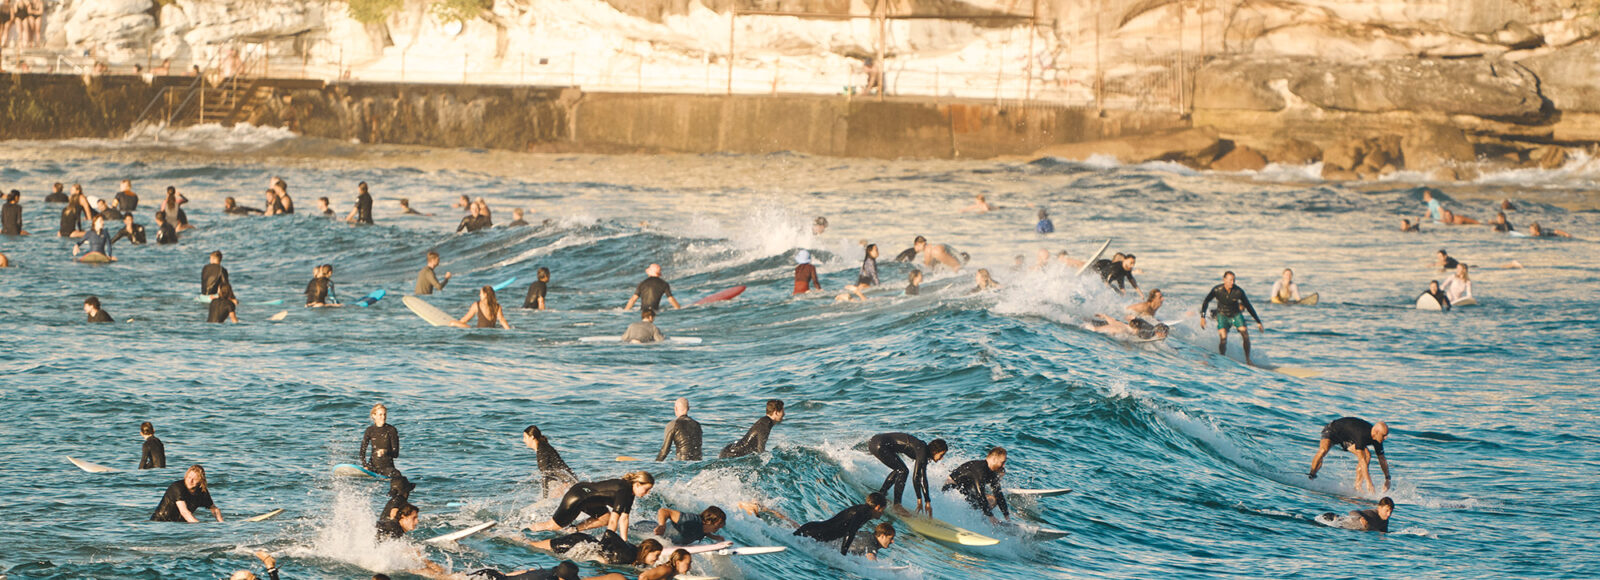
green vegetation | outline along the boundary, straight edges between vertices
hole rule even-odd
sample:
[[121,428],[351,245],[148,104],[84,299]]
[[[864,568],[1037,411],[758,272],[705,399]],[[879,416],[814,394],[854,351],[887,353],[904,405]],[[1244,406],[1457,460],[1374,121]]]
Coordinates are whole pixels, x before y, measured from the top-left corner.
[[491,9],[491,0],[435,0],[429,9],[435,17],[445,22],[465,22],[478,17],[485,11]]
[[357,21],[368,24],[380,22],[403,5],[403,0],[349,0],[348,9],[349,15]]

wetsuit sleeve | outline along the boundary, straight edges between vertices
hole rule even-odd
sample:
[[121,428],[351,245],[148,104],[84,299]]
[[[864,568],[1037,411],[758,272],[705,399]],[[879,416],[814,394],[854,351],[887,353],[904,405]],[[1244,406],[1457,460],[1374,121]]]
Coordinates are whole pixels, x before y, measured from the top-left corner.
[[655,460],[657,462],[662,462],[667,455],[671,447],[679,422],[675,418],[665,429],[663,443]]
[[[995,498],[995,505],[1008,520],[1009,518],[1009,507],[1005,495],[1001,489],[1000,480],[1000,474],[993,474],[989,482],[990,488]],[[986,515],[993,515],[986,510]],[[987,509],[987,503],[985,505]]]
[[400,457],[400,438],[397,430],[392,424],[386,426],[390,436],[389,456],[392,458],[396,458]]
[[755,435],[755,447],[754,452],[758,453],[765,452],[767,444],[773,424],[770,418],[764,417],[759,421],[758,429]]
[[152,454],[152,447],[149,440],[147,440],[143,443],[141,457],[138,469],[148,469],[154,466]]
[[848,555],[849,550],[859,530],[859,526],[851,526],[849,530],[844,536],[841,544],[840,553],[842,555]]
[[[654,341],[659,342],[665,340],[665,336],[660,330],[659,328],[652,325],[651,329],[654,337]],[[664,296],[671,296],[668,294]]]
[[1135,289],[1139,289],[1139,285],[1132,271],[1128,271],[1124,270],[1125,276],[1127,282],[1132,284]]
[[1217,289],[1215,286],[1204,298],[1199,308],[1198,312],[1201,317],[1205,316],[1207,307],[1216,295]]
[[922,499],[931,503],[931,495],[929,492],[926,472],[926,468],[929,457],[925,447],[919,455],[916,462],[913,475],[913,487],[918,499]]
[[1236,286],[1235,288],[1239,290],[1239,298],[1241,303],[1244,307],[1251,315],[1254,320],[1260,325],[1261,324],[1261,320],[1249,300],[1245,292],[1240,288]]
[[362,464],[364,465],[368,464],[367,451],[369,443],[372,442],[372,435],[371,428],[368,428],[364,433],[360,445],[359,456]]

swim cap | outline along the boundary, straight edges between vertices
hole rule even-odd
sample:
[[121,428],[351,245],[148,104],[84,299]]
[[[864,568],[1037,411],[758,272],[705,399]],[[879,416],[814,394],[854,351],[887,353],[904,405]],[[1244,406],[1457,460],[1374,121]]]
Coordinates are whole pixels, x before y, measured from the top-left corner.
[[810,263],[811,261],[810,251],[803,249],[797,251],[794,258],[796,263],[801,265]]

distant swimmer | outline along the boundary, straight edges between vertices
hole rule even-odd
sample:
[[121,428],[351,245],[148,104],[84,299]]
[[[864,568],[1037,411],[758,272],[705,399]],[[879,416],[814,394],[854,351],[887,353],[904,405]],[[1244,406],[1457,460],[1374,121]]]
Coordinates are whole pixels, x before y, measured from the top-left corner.
[[177,230],[169,220],[166,213],[157,211],[154,216],[158,226],[158,232],[156,238],[157,245],[166,245],[177,244],[179,241]]
[[194,512],[201,508],[209,508],[217,522],[224,522],[220,508],[215,506],[207,487],[205,471],[201,465],[195,464],[187,469],[182,479],[174,482],[168,486],[158,506],[150,518],[150,521],[199,523]]
[[1130,312],[1143,317],[1155,318],[1160,308],[1164,303],[1164,293],[1159,289],[1152,289],[1147,295],[1147,300],[1125,307]]
[[95,198],[93,205],[95,210],[95,215],[102,217],[111,222],[120,222],[124,214],[109,205],[104,199]]
[[522,308],[526,309],[547,310],[548,306],[546,300],[551,275],[549,269],[545,267],[539,267],[536,274],[536,281],[529,285]]
[[465,216],[459,224],[456,230],[457,233],[464,231],[471,233],[492,227],[492,219],[488,216],[483,214],[480,204],[473,203],[468,207],[469,215]]
[[516,208],[512,210],[514,220],[504,226],[509,228],[518,227],[526,227],[530,225],[525,219],[525,212],[523,208]]
[[333,268],[329,263],[313,267],[313,277],[304,290],[306,307],[342,307],[337,297],[334,285],[331,279]]
[[1039,248],[1036,253],[1036,263],[1029,269],[1039,272],[1046,272],[1051,264],[1051,254],[1049,248]]
[[21,192],[15,189],[6,194],[4,206],[0,208],[0,235],[17,236],[30,235],[23,228],[23,214],[20,202]]
[[646,269],[647,278],[639,283],[635,291],[624,306],[624,310],[632,309],[636,303],[640,304],[641,308],[656,311],[660,311],[660,302],[664,297],[676,310],[682,307],[672,294],[670,286],[662,277],[662,267],[658,264],[650,264]]
[[1094,266],[1108,287],[1115,287],[1119,292],[1126,292],[1130,284],[1135,292],[1139,292],[1140,288],[1134,276],[1136,261],[1136,255],[1118,253],[1110,260],[1097,260]]
[[370,225],[374,223],[372,216],[373,199],[370,193],[368,184],[364,181],[358,183],[358,195],[355,205],[350,213],[345,219],[345,221],[358,224]]
[[1441,289],[1440,284],[1437,280],[1430,281],[1429,289],[1424,293],[1431,297],[1439,304],[1442,311],[1447,312],[1451,310],[1452,303],[1447,293]]
[[996,208],[988,203],[984,194],[979,193],[975,195],[974,202],[960,211],[963,213],[982,213],[990,211]]
[[908,284],[905,290],[905,295],[910,296],[916,296],[920,294],[920,286],[923,280],[923,273],[919,270],[911,270],[908,274]]
[[283,180],[275,180],[272,187],[276,194],[279,205],[279,214],[286,215],[291,215],[295,213],[294,202],[288,191],[288,186]]
[[655,313],[653,309],[645,308],[640,311],[640,321],[630,324],[621,338],[621,342],[639,344],[644,344],[664,341],[666,338],[660,330],[654,325]]
[[388,492],[388,501],[380,513],[380,519],[394,519],[398,517],[399,509],[409,503],[409,498],[417,485],[401,474],[395,473],[390,479],[390,484]]
[[1503,198],[1500,203],[1500,207],[1502,211],[1516,211],[1517,209],[1508,198]]
[[1285,268],[1280,279],[1274,283],[1271,296],[1273,302],[1282,303],[1296,303],[1301,300],[1301,296],[1298,290],[1297,284],[1294,282],[1292,269]]
[[786,415],[783,401],[776,399],[769,399],[765,405],[765,414],[757,420],[741,439],[723,448],[719,454],[719,458],[735,458],[765,452],[772,428],[783,421]]
[[96,216],[92,221],[91,229],[85,232],[79,242],[74,245],[72,254],[76,258],[82,250],[85,258],[91,255],[100,255],[116,262],[116,258],[110,255],[110,235],[104,228],[105,221],[103,217]]
[[392,476],[401,473],[394,467],[394,459],[400,455],[400,440],[397,429],[391,424],[387,424],[387,407],[382,404],[374,404],[369,413],[372,425],[365,429],[358,453],[362,466],[371,471],[388,476]]
[[[262,563],[265,571],[269,580],[279,580],[279,570],[275,558],[267,552],[262,550],[257,550],[254,554]],[[238,570],[229,576],[229,580],[260,580],[260,578],[252,572],[245,570]]]
[[993,522],[998,523],[993,514],[993,509],[998,509],[1005,519],[1009,520],[1009,508],[1000,485],[1000,478],[1004,475],[1007,452],[1003,447],[993,447],[987,453],[985,458],[966,462],[952,470],[942,491],[957,491],[963,495],[969,505],[979,510]]
[[431,216],[434,214],[420,212],[414,209],[410,206],[408,198],[402,198],[398,200],[399,207],[400,205],[402,215],[414,215]]
[[1404,233],[1416,233],[1420,232],[1420,222],[1413,223],[1410,219],[1403,218],[1402,223],[1399,230]]
[[406,533],[412,531],[417,527],[420,511],[414,504],[406,503],[395,509],[395,518],[381,518],[375,524],[378,540],[399,539],[404,537]]
[[1216,318],[1219,337],[1219,353],[1226,355],[1227,337],[1229,328],[1237,328],[1241,338],[1246,363],[1251,365],[1251,345],[1246,323],[1241,311],[1241,306],[1256,321],[1259,331],[1264,332],[1264,326],[1243,290],[1235,285],[1235,274],[1228,270],[1223,276],[1223,283],[1213,287],[1202,302],[1199,309],[1201,330],[1205,328],[1206,308],[1215,299],[1217,303]]
[[[1369,469],[1370,456],[1376,454],[1385,479],[1385,492],[1390,488],[1390,472],[1382,445],[1389,433],[1389,428],[1383,421],[1374,424],[1356,417],[1345,417],[1333,421],[1323,428],[1318,449],[1311,463],[1307,478],[1315,479],[1325,457],[1333,445],[1337,445],[1355,455],[1357,459],[1355,487],[1358,492],[1365,490],[1375,492]],[[1366,449],[1370,446],[1372,451]]]
[[72,194],[60,215],[60,226],[58,230],[58,237],[79,237],[83,236],[82,220],[93,213],[92,212],[79,184],[73,184]]
[[702,457],[702,430],[699,422],[688,415],[690,406],[687,398],[680,397],[674,401],[675,418],[669,422],[664,431],[663,443],[654,461],[659,462],[664,461],[671,450],[676,446],[676,459],[682,461],[700,461]]
[[648,472],[639,471],[626,474],[622,478],[576,484],[565,493],[550,520],[528,527],[532,531],[551,531],[571,526],[579,515],[588,515],[590,519],[577,526],[577,531],[605,527],[620,534],[623,540],[627,541],[629,519],[635,500],[648,494],[654,486],[655,480]]
[[452,323],[452,326],[463,328],[469,327],[469,322],[476,318],[476,328],[494,328],[497,324],[508,331],[513,329],[506,317],[503,309],[497,301],[496,294],[492,287],[488,285],[480,287],[479,298],[462,318]]
[[912,246],[904,250],[895,257],[894,262],[914,262],[917,256],[925,251],[927,246],[927,242],[924,236],[919,235],[914,238]]
[[330,198],[324,196],[317,199],[316,214],[326,217],[332,217],[337,215],[331,206],[331,202]]
[[96,296],[90,296],[84,299],[83,308],[89,323],[111,323],[115,322],[114,318],[102,308],[100,301]]
[[470,213],[473,206],[473,203],[467,195],[460,195],[457,201],[453,203],[451,207],[461,209]]
[[797,265],[794,270],[794,276],[793,295],[800,295],[814,290],[819,291],[823,290],[815,266],[812,262],[811,253],[807,250],[801,249],[796,252],[794,259]]
[[892,546],[896,537],[896,531],[892,524],[885,522],[880,522],[874,528],[870,542],[866,542],[860,548],[851,548],[850,553],[861,555],[872,561],[877,561],[880,552]]
[[566,556],[579,548],[585,548],[587,553],[597,553],[599,562],[614,566],[648,567],[653,565],[663,552],[663,543],[655,539],[646,539],[636,546],[626,541],[614,532],[607,530],[598,538],[582,532],[577,532],[547,540],[532,541],[515,535],[509,538],[533,548],[550,552],[560,556]]
[[1426,204],[1426,212],[1424,218],[1429,219],[1436,222],[1443,223],[1445,219],[1441,204],[1434,198],[1433,194],[1434,190],[1431,188],[1423,188],[1423,200]]
[[178,232],[194,228],[189,222],[186,213],[181,207],[190,200],[178,193],[175,187],[169,185],[166,190],[166,197],[157,210],[158,215],[165,212],[170,221],[174,222]]
[[131,186],[131,180],[124,179],[120,181],[118,193],[114,196],[114,200],[119,210],[123,213],[132,213],[136,211],[139,203],[139,197],[133,190]]
[[721,536],[715,534],[725,526],[726,514],[719,506],[709,506],[697,515],[667,508],[660,508],[657,513],[657,526],[653,532],[666,540],[670,545],[685,546],[707,539],[718,542],[723,541]]
[[826,217],[818,216],[813,220],[812,229],[812,234],[815,236],[822,235],[829,226],[829,222]]
[[1448,255],[1445,249],[1440,249],[1437,253],[1437,257],[1435,267],[1441,271],[1453,271],[1459,263],[1456,259]]
[[275,216],[284,213],[282,201],[275,188],[269,188],[264,191],[264,215],[269,216]]
[[1509,222],[1505,213],[1500,211],[1491,223],[1492,230],[1499,233],[1509,233],[1515,231],[1514,226]]
[[846,508],[827,520],[809,522],[797,528],[793,535],[807,537],[826,544],[841,539],[840,555],[847,555],[856,536],[862,526],[883,515],[887,502],[883,492],[873,492],[868,494],[864,503]]
[[[1389,532],[1389,521],[1394,509],[1394,501],[1389,497],[1384,497],[1379,500],[1376,509],[1350,511],[1348,517],[1350,522],[1354,525],[1353,529],[1386,533]],[[1337,516],[1331,512],[1327,512],[1323,517],[1331,519]]]
[[974,294],[999,289],[1002,285],[993,278],[987,269],[979,269],[975,274],[975,287],[967,293]]
[[440,255],[435,251],[429,251],[426,256],[426,266],[419,271],[414,293],[418,295],[430,295],[437,291],[443,290],[453,275],[451,272],[446,272],[443,279],[436,277],[435,270],[440,263]]
[[1038,220],[1035,229],[1036,233],[1045,234],[1054,233],[1055,229],[1053,223],[1048,214],[1047,210],[1041,208],[1037,214]]
[[219,251],[213,251],[209,257],[209,263],[203,267],[200,275],[201,281],[201,295],[215,296],[221,286],[230,284],[228,270],[221,265],[223,254]]
[[[468,580],[579,580],[579,567],[573,562],[568,559],[549,569],[539,568],[526,569],[508,573],[503,573],[493,569],[482,569],[471,572],[466,575]],[[613,576],[620,577],[620,573]]]
[[1162,340],[1168,337],[1170,330],[1166,324],[1160,323],[1152,323],[1131,313],[1125,322],[1116,319],[1104,314],[1096,314],[1089,327],[1098,332],[1104,334],[1142,340]]
[[1570,238],[1574,237],[1570,233],[1557,229],[1550,229],[1542,228],[1538,222],[1532,222],[1529,226],[1529,235],[1532,237],[1559,237]]
[[539,478],[541,482],[542,497],[552,497],[564,494],[569,487],[579,481],[574,473],[561,457],[559,453],[537,427],[531,425],[523,431],[523,440],[526,446],[536,452],[536,465],[539,471]]
[[1444,218],[1444,223],[1452,225],[1483,225],[1478,220],[1453,213],[1450,209],[1443,210]]
[[217,292],[209,304],[207,322],[212,323],[218,323],[231,322],[236,324],[239,322],[236,314],[237,300],[230,285],[225,283],[218,287]]
[[[894,505],[901,506],[908,474],[910,474],[913,491],[917,501],[917,511],[933,515],[926,471],[928,463],[942,460],[948,448],[944,439],[935,439],[927,443],[906,433],[893,432],[874,435],[868,442],[869,453],[890,469],[890,473],[879,490],[879,494],[887,494],[892,486],[894,490]],[[911,458],[914,462],[914,471],[906,467],[901,455]]]
[[1441,289],[1446,293],[1451,303],[1459,303],[1463,300],[1473,298],[1472,289],[1472,283],[1468,274],[1468,266],[1464,264],[1457,264],[1453,275],[1447,278],[1442,285]]
[[146,230],[143,225],[135,223],[133,214],[124,214],[122,219],[123,227],[111,240],[109,244],[113,245],[118,241],[126,239],[131,243],[135,245],[143,245],[147,243]]
[[[60,182],[55,182],[52,187],[52,191],[44,199],[45,203],[67,203],[69,199],[68,195],[64,192],[64,184]],[[124,213],[131,211],[131,209],[121,207],[119,198],[119,208],[123,209]]]

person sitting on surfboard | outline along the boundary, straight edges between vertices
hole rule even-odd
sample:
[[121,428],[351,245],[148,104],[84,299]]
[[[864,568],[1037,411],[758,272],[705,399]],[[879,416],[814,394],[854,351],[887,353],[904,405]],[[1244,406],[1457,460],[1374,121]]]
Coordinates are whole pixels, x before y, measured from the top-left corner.
[[87,244],[86,256],[96,254],[104,255],[111,261],[117,260],[109,254],[110,248],[109,241],[110,237],[104,228],[105,218],[97,215],[92,221],[91,229],[85,232],[80,241],[74,245],[72,255],[77,257]]
[[1451,303],[1459,303],[1463,300],[1472,298],[1472,284],[1468,275],[1468,266],[1464,264],[1457,264],[1454,274],[1445,280],[1441,287],[1446,293]]
[[[275,558],[265,551],[256,551],[254,554],[263,564],[269,580],[279,580],[278,573],[279,569],[276,565]],[[259,580],[258,576],[251,572],[246,570],[239,570],[230,575],[229,580]]]
[[764,452],[773,426],[783,421],[785,415],[784,404],[782,400],[773,399],[766,401],[765,414],[757,420],[741,439],[723,448],[719,454],[719,458],[735,458]]
[[[467,574],[467,578],[474,580],[481,578],[485,580],[579,580],[579,567],[573,562],[568,559],[549,569],[538,568],[526,569],[508,573],[503,573],[493,569],[480,569]],[[381,580],[389,580],[385,578]]]
[[811,255],[808,250],[801,249],[796,252],[794,259],[797,265],[794,270],[794,280],[793,295],[800,295],[814,290],[819,291],[823,290],[815,266],[812,262]]
[[655,480],[651,474],[641,471],[627,473],[622,478],[591,482],[580,482],[566,492],[550,520],[528,527],[530,531],[551,531],[571,526],[579,515],[588,515],[590,519],[576,527],[578,532],[603,526],[620,534],[623,540],[627,541],[629,518],[635,500],[648,494],[654,486]]
[[641,308],[659,312],[661,299],[665,297],[675,310],[682,307],[672,294],[669,284],[661,277],[662,269],[660,265],[652,263],[646,269],[647,278],[638,285],[635,292],[626,303],[623,310],[630,310],[636,302],[640,304]]
[[1282,277],[1274,283],[1272,290],[1272,302],[1283,304],[1286,303],[1291,304],[1299,302],[1301,298],[1297,285],[1293,279],[1293,269],[1285,268],[1282,273]]
[[1216,300],[1217,304],[1216,317],[1219,336],[1219,353],[1226,356],[1227,336],[1229,328],[1237,328],[1241,337],[1246,364],[1251,364],[1251,345],[1241,307],[1246,310],[1257,323],[1259,331],[1264,332],[1264,326],[1245,293],[1242,289],[1234,285],[1235,275],[1231,270],[1223,273],[1223,283],[1216,286],[1207,294],[1199,309],[1201,330],[1205,327],[1205,310],[1212,300]]
[[[1376,509],[1351,511],[1348,515],[1355,525],[1354,529],[1387,533],[1389,529],[1389,521],[1394,509],[1394,501],[1389,497],[1384,497],[1379,500]],[[1332,519],[1336,516],[1332,512],[1324,513],[1324,518]]]
[[201,465],[195,464],[187,469],[183,478],[169,485],[160,503],[150,518],[150,521],[199,523],[193,512],[201,508],[209,508],[217,522],[224,522],[220,508],[215,506],[207,488],[205,472]]
[[562,494],[572,485],[578,482],[578,478],[564,461],[557,450],[552,446],[537,426],[530,425],[523,431],[523,439],[526,446],[536,451],[536,464],[539,470],[543,497],[550,497]]
[[654,309],[644,308],[640,312],[641,320],[630,325],[625,332],[621,339],[622,342],[640,344],[657,342],[665,340],[664,334],[653,324],[655,317]]
[[491,286],[485,285],[480,288],[479,298],[462,318],[451,323],[451,327],[468,328],[468,322],[477,317],[476,328],[494,328],[496,324],[507,330],[513,329],[506,318],[503,309],[497,301],[495,292]]
[[872,492],[867,495],[865,503],[852,506],[841,511],[827,520],[808,522],[795,530],[794,535],[810,538],[825,543],[843,539],[839,554],[847,555],[858,531],[862,526],[883,515],[888,501],[882,492]]
[[680,461],[700,461],[702,457],[702,430],[700,424],[688,415],[690,406],[687,398],[680,397],[674,401],[675,418],[665,427],[663,443],[655,461],[662,462],[676,445],[676,458]]
[[947,492],[953,490],[960,492],[970,506],[979,510],[993,522],[998,523],[993,514],[993,508],[998,508],[1005,519],[1009,520],[1009,508],[1000,485],[1000,480],[1005,471],[1007,452],[1003,447],[993,447],[987,453],[985,458],[966,462],[952,470],[942,490]]
[[[878,493],[886,495],[890,488],[894,487],[894,505],[901,505],[906,484],[907,474],[911,474],[913,491],[917,501],[917,510],[932,516],[932,507],[926,472],[927,463],[941,461],[949,448],[943,439],[935,439],[927,443],[907,433],[893,432],[874,435],[868,442],[869,453],[891,470]],[[914,471],[907,468],[900,455],[914,459]]]
[[219,251],[213,251],[209,257],[209,263],[201,269],[201,294],[209,296],[215,296],[220,286],[229,285],[229,274],[227,269],[221,265],[223,254]]
[[[1389,433],[1389,428],[1385,422],[1372,423],[1356,417],[1344,417],[1331,422],[1323,428],[1318,449],[1312,461],[1308,475],[1308,479],[1315,479],[1325,457],[1333,445],[1337,445],[1357,456],[1355,487],[1358,492],[1362,490],[1375,491],[1369,470],[1370,455],[1376,455],[1385,478],[1385,492],[1390,488],[1390,472],[1384,452],[1383,443]],[[1366,449],[1372,447],[1371,453]]]
[[99,299],[94,296],[89,296],[84,301],[83,307],[89,323],[109,323],[114,322],[114,318],[102,308]]
[[160,469],[166,467],[166,459],[164,451],[164,445],[160,439],[156,437],[153,425],[149,422],[142,422],[139,429],[140,434],[144,441],[142,445],[141,457],[138,469]]
[[[380,403],[373,406],[369,412],[369,416],[373,424],[364,431],[358,453],[362,466],[370,471],[391,477],[400,473],[394,466],[393,460],[398,457],[400,449],[398,431],[393,425],[386,423],[387,413],[386,406]],[[369,447],[373,451],[369,457],[368,453]]]
[[452,272],[446,272],[442,279],[435,276],[435,270],[440,262],[440,255],[435,251],[429,251],[426,256],[426,266],[419,272],[414,293],[419,296],[430,295],[436,291],[443,290],[453,276]]
[[1424,293],[1438,302],[1442,311],[1448,312],[1451,308],[1451,302],[1448,296],[1440,287],[1440,283],[1436,280],[1430,282],[1429,289]]
[[530,284],[522,308],[526,309],[547,310],[546,296],[550,279],[550,272],[548,268],[541,267],[537,270],[536,281]]
[[653,532],[668,541],[671,545],[684,546],[695,543],[707,538],[720,543],[724,538],[714,534],[726,525],[726,513],[719,506],[709,506],[699,514],[688,514],[668,508],[658,509],[657,526]]
[[217,288],[217,295],[209,302],[207,323],[219,323],[230,322],[238,324],[238,318],[236,312],[238,302],[230,284],[224,284]]

